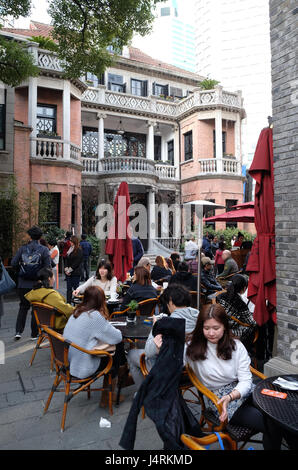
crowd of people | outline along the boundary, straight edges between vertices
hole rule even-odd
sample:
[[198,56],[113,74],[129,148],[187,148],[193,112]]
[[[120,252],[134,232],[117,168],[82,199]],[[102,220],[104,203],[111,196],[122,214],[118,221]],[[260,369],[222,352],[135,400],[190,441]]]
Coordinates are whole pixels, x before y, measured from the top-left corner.
[[[284,432],[272,421],[264,416],[252,403],[252,376],[250,370],[251,359],[249,354],[256,325],[251,311],[244,299],[247,287],[247,278],[239,269],[229,250],[225,249],[224,241],[211,236],[205,238],[200,250],[191,236],[186,242],[184,260],[179,253],[173,253],[167,258],[157,255],[154,266],[135,242],[133,277],[127,281],[127,290],[121,301],[120,310],[124,310],[132,300],[140,301],[158,297],[161,311],[166,316],[185,321],[185,341],[184,364],[189,364],[201,382],[218,395],[223,411],[218,420],[251,427],[263,433],[263,449],[279,449],[283,436],[291,448],[297,448],[297,444],[291,435]],[[113,265],[107,260],[99,260],[94,276],[89,274],[89,260],[91,249],[85,237],[81,239],[70,233],[66,234],[61,256],[56,241],[41,242],[43,233],[39,227],[35,226],[28,230],[29,242],[18,250],[11,263],[18,271],[18,292],[20,301],[16,324],[15,340],[19,340],[25,328],[26,318],[32,302],[41,302],[56,308],[55,329],[68,340],[88,350],[92,350],[99,341],[115,346],[112,380],[113,400],[116,400],[115,389],[119,367],[127,362],[134,383],[139,388],[144,380],[140,365],[140,357],[144,352],[148,370],[152,369],[162,348],[164,339],[162,334],[153,334],[157,318],[153,315],[153,327],[143,348],[125,351],[121,332],[109,322],[106,296],[116,297],[118,282],[113,273]],[[73,348],[69,349],[70,372],[73,376],[83,379],[105,368],[105,360],[84,353]],[[198,290],[198,270],[200,270],[200,288],[204,291],[206,304],[191,307],[191,293]],[[63,260],[63,269],[67,285],[66,299],[58,290],[58,265],[60,255]],[[31,315],[31,337],[34,341],[39,334],[35,318]],[[106,392],[102,392],[101,406],[105,408],[108,404]],[[82,301],[77,305],[72,305],[73,297],[82,295]],[[228,278],[229,283],[224,290],[221,281]],[[247,324],[247,328],[238,324],[237,319]]]

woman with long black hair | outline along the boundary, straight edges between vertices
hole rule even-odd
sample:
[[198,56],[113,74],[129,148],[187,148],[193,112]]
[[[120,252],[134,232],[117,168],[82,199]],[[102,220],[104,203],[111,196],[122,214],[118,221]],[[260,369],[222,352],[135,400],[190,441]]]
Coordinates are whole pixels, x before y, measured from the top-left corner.
[[80,246],[78,237],[73,235],[70,239],[70,247],[67,253],[65,260],[65,264],[66,266],[64,270],[66,275],[67,287],[67,302],[70,303],[72,298],[72,291],[78,288],[80,280],[81,272],[81,267],[83,260],[83,254],[82,250]]
[[[227,291],[216,298],[217,302],[224,307],[225,311],[229,318],[229,324],[233,334],[241,340],[249,351],[252,342],[256,325],[256,323],[250,310],[247,304],[243,301],[242,296],[247,289],[248,281],[246,276],[238,274],[232,278],[230,283],[227,288]],[[235,321],[232,317],[251,326],[247,327],[243,326]]]
[[95,275],[90,277],[86,282],[78,287],[72,294],[75,295],[83,294],[88,287],[93,286],[97,286],[103,289],[106,296],[108,293],[111,297],[115,297],[116,293],[117,283],[117,278],[113,274],[111,263],[102,259],[98,264]]
[[[222,412],[218,419],[222,422],[226,420],[231,424],[249,427],[263,434],[263,444],[264,450],[279,450],[281,445],[282,437],[286,439],[291,449],[297,449],[297,439],[285,432],[253,405],[251,392],[253,388],[252,377],[250,370],[250,358],[244,345],[239,340],[234,338],[230,330],[228,318],[223,307],[219,304],[208,304],[201,309],[194,332],[188,335],[185,360],[191,367],[198,378],[205,386],[219,397],[218,403],[222,405]],[[208,404],[217,415],[217,409],[211,400]]]

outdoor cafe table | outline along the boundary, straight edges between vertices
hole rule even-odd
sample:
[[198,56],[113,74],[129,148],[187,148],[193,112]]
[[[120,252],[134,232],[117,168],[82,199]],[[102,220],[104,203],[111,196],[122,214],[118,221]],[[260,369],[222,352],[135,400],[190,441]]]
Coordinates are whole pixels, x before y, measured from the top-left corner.
[[[122,337],[126,339],[137,340],[143,340],[147,339],[151,330],[152,326],[153,325],[144,323],[144,319],[147,318],[142,316],[136,317],[136,322],[126,322],[126,316],[121,316],[118,320],[115,316],[110,322],[117,322],[114,326],[121,331]],[[118,322],[123,322],[127,323],[124,325],[117,325]]]
[[[257,384],[253,392],[253,399],[254,403],[260,410],[271,418],[286,430],[298,436],[298,391],[286,390],[272,383],[279,377],[275,376],[273,377],[268,377]],[[272,397],[261,393],[262,389],[268,389],[277,391],[287,393],[287,397],[284,399]],[[282,377],[285,379],[291,379],[298,381],[298,375],[287,375]]]

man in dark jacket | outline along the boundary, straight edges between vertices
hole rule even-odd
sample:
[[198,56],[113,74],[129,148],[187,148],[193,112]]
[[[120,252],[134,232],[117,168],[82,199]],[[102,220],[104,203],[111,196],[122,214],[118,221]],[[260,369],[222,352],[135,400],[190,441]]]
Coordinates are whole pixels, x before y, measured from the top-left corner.
[[82,247],[83,257],[82,270],[81,281],[87,281],[89,278],[89,259],[92,252],[92,247],[91,243],[86,240],[87,236],[84,234],[82,234],[80,243],[81,249]]
[[[39,243],[39,241],[43,233],[39,227],[33,225],[27,232],[30,238],[30,242],[20,247],[10,263],[14,268],[19,269],[18,280],[18,293],[20,301],[18,315],[16,323],[16,329],[15,340],[19,340],[24,330],[28,311],[31,305],[24,295],[32,290],[33,286],[36,282],[37,278],[37,272],[42,268],[46,267],[51,268],[51,261],[49,249]],[[37,339],[38,334],[38,330],[33,312],[31,312],[31,339],[33,340]],[[29,258],[33,259],[35,257],[36,264],[30,266],[28,262]],[[31,274],[25,272],[27,268],[31,270]]]
[[222,286],[216,280],[213,273],[212,266],[214,264],[214,260],[212,260],[208,257],[202,257],[201,262],[202,267],[201,272],[201,284],[203,285],[207,292],[206,293],[207,296],[213,294],[217,291],[221,291],[222,290]]
[[177,272],[173,275],[172,276],[169,281],[169,284],[181,284],[185,286],[188,291],[196,291],[197,289],[197,277],[190,273],[188,264],[185,262],[181,262],[178,266]]
[[133,267],[130,271],[130,274],[133,275],[135,265],[136,267],[138,263],[143,256],[144,254],[144,249],[142,243],[139,239],[139,238],[132,236],[131,241],[132,241],[133,255]]

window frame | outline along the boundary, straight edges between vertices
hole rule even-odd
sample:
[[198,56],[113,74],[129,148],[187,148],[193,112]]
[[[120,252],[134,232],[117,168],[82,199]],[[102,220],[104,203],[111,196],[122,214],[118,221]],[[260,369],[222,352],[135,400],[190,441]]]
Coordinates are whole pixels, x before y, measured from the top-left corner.
[[[185,163],[187,161],[193,160],[193,132],[192,130],[183,134],[184,140],[184,159]],[[190,138],[190,142],[188,142],[188,138]]]
[[2,126],[0,127],[0,143],[1,141],[2,138],[3,146],[1,146],[1,142],[0,145],[0,150],[4,151],[6,147],[6,89],[4,89],[3,100],[4,102],[0,104],[0,115],[2,116],[0,120],[0,121],[2,124]]
[[[57,105],[38,103],[37,104],[37,110],[36,114],[37,124],[39,119],[48,119],[53,121],[54,123],[53,128],[51,131],[43,131],[37,128],[37,130],[38,134],[42,135],[47,135],[47,132],[57,133]],[[49,108],[54,110],[54,116],[53,118],[49,117],[47,117],[38,113],[38,108],[40,107],[45,108]]]
[[[142,80],[134,78],[131,78],[130,88],[131,90],[131,94],[135,95],[136,96],[140,96],[147,97],[148,95],[148,81],[146,80]],[[134,89],[133,82],[136,82],[140,84],[140,94],[134,92]]]

